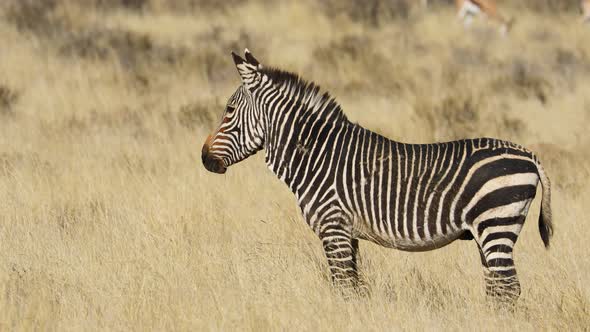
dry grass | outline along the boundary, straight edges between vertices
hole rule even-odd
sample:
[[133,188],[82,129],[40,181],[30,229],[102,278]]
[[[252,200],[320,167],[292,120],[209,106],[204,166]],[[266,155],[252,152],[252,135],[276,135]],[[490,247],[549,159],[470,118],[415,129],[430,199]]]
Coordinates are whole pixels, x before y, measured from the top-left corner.
[[[590,327],[590,255],[587,224],[590,169],[586,161],[590,153],[590,29],[579,24],[576,13],[549,0],[522,14],[510,38],[501,38],[491,26],[481,21],[467,34],[454,20],[452,10],[441,1],[428,13],[412,7],[401,15],[351,16],[355,8],[334,9],[332,1],[286,3],[232,1],[220,9],[211,1],[184,0],[172,3],[161,0],[13,1],[1,5],[0,35],[4,44],[0,52],[0,330],[156,330],[167,329],[190,330],[328,330],[471,330],[524,329],[581,330]],[[493,136],[516,141],[539,152],[553,181],[556,234],[550,251],[544,250],[537,231],[538,201],[534,205],[515,252],[524,292],[514,312],[490,311],[484,299],[483,279],[475,244],[461,241],[434,252],[406,253],[362,243],[362,269],[374,295],[346,303],[331,289],[320,244],[301,219],[291,193],[268,172],[259,155],[231,168],[224,177],[206,172],[200,162],[200,145],[219,119],[225,99],[240,84],[228,52],[249,47],[264,63],[299,72],[333,92],[351,118],[394,139],[409,142],[430,142],[464,137]],[[521,0],[514,9],[534,2]],[[564,10],[554,16],[548,8]]]

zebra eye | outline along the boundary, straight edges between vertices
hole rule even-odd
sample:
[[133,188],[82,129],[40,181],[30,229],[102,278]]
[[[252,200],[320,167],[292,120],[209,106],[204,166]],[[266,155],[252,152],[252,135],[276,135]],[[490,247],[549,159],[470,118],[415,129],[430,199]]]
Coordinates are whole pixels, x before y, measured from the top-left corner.
[[226,109],[226,113],[228,114],[232,114],[235,110],[235,106],[232,106],[228,105]]

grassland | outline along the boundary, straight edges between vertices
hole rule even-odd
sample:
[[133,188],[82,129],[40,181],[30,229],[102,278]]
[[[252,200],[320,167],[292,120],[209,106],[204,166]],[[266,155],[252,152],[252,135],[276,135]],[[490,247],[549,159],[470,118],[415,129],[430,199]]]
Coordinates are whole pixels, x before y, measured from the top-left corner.
[[[428,9],[380,4],[378,14],[362,11],[352,1],[248,2],[233,0],[220,7],[214,1],[65,0],[61,1],[9,1],[0,5],[0,300],[0,330],[413,330],[585,330],[590,326],[589,168],[590,135],[590,28],[582,26],[574,10],[555,1],[513,2],[505,11],[513,14],[526,7],[509,38],[500,37],[493,25],[479,21],[468,33],[455,21],[452,8],[441,3]],[[231,168],[224,177],[206,172],[200,161],[200,148],[207,134],[215,128],[226,100],[240,82],[228,52],[247,47],[265,64],[295,71],[333,93],[351,119],[392,138],[406,142],[430,142],[488,135],[518,142],[538,152],[553,183],[555,235],[551,250],[545,251],[537,231],[538,201],[534,204],[516,249],[516,262],[524,291],[514,312],[490,311],[484,297],[483,278],[475,243],[460,241],[434,252],[405,253],[362,242],[361,269],[372,290],[372,297],[345,302],[331,288],[320,244],[302,220],[291,194],[264,166],[260,154]]]

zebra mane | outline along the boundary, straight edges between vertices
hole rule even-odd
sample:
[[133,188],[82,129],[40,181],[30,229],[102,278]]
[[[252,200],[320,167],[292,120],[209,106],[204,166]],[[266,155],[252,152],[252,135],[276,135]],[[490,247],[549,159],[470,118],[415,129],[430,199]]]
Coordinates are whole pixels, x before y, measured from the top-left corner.
[[290,72],[275,68],[269,67],[263,67],[259,72],[268,77],[278,89],[286,93],[291,96],[297,96],[297,98],[306,108],[306,112],[311,112],[319,116],[324,116],[330,114],[336,115],[335,119],[340,120],[347,120],[347,118],[338,102],[326,91],[322,90],[320,86],[311,81],[306,81],[298,75]]

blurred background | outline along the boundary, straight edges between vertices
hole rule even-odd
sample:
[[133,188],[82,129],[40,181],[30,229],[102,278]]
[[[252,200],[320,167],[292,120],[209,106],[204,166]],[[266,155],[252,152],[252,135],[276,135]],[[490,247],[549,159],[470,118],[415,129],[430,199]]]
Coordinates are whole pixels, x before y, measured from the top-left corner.
[[[496,22],[479,15],[467,29],[458,19],[453,0],[388,0],[216,1],[206,0],[2,0],[0,6],[0,330],[175,329],[187,330],[378,329],[582,329],[590,325],[589,255],[587,217],[590,135],[590,24],[583,24],[578,0],[497,0],[499,13],[515,22],[509,34],[503,37]],[[227,99],[240,83],[229,53],[247,48],[265,65],[292,71],[321,85],[335,97],[351,120],[398,141],[421,143],[485,136],[511,140],[538,153],[553,183],[555,237],[550,251],[544,250],[537,231],[538,201],[534,204],[516,250],[516,263],[524,290],[515,312],[490,312],[484,297],[483,279],[475,244],[463,241],[428,253],[405,253],[362,242],[362,269],[373,296],[346,303],[331,290],[321,245],[302,220],[291,193],[266,168],[261,154],[232,167],[224,177],[208,173],[200,163],[200,150],[206,136],[217,127]]]

